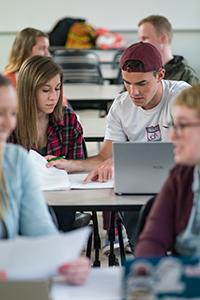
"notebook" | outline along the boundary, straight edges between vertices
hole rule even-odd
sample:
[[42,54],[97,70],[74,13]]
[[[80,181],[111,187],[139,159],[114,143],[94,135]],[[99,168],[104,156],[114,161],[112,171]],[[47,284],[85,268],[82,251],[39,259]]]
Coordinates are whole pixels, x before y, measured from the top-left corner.
[[164,182],[168,175],[169,170],[171,169],[174,164],[173,146],[172,143],[166,142],[122,142],[113,142],[114,175],[114,190],[116,194],[145,194],[152,195],[157,194],[160,190]]

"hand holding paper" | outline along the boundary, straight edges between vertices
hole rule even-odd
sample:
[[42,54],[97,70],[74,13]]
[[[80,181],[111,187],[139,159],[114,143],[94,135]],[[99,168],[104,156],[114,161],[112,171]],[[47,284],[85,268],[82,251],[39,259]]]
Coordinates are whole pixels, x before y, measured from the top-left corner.
[[[39,237],[18,237],[13,240],[0,240],[0,270],[5,271],[8,279],[19,280],[45,279],[56,275],[60,266],[66,263],[70,263],[79,257],[82,249],[87,240],[90,231],[89,228],[84,228],[67,233],[59,233],[54,235]],[[73,273],[73,268],[70,269]]]

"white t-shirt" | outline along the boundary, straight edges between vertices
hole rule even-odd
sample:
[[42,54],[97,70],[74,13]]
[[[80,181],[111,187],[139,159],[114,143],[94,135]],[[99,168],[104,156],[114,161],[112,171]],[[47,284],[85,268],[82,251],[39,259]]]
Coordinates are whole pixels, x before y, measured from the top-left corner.
[[139,107],[134,104],[129,96],[128,91],[118,95],[114,101],[109,111],[107,118],[107,122],[105,136],[105,140],[120,141],[126,141],[128,140],[132,142],[137,141],[143,142],[150,141],[168,141],[168,130],[162,126],[166,126],[172,119],[171,110],[173,101],[180,92],[184,89],[190,87],[190,85],[183,81],[178,81],[162,80],[163,92],[162,98],[160,102],[157,106],[153,108],[148,110],[144,110],[143,108]]

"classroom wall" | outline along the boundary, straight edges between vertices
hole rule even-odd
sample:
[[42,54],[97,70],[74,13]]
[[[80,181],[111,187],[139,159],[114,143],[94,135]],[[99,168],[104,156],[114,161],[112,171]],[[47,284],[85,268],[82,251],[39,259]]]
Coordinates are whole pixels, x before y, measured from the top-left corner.
[[166,1],[160,0],[148,0],[141,2],[133,0],[115,1],[117,0],[75,0],[71,1],[61,0],[57,1],[45,0],[22,0],[14,1],[8,0],[1,3],[0,18],[0,71],[3,70],[8,58],[8,54],[16,33],[23,28],[29,26],[35,27],[48,32],[58,20],[66,16],[86,18],[89,23],[96,27],[105,27],[111,30],[115,30],[124,34],[128,44],[137,41],[137,24],[140,19],[150,14],[162,14],[169,18],[174,28],[173,53],[184,55],[192,66],[197,72],[200,78],[200,62],[198,54],[200,51],[200,17],[199,19],[200,4],[200,0],[192,0],[185,2],[181,0],[170,0]]

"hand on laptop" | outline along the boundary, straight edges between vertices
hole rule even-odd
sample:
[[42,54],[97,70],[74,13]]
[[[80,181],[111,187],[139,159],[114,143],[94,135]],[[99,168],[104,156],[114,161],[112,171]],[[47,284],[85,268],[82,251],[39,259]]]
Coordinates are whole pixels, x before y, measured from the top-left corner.
[[113,169],[113,163],[112,158],[110,158],[101,163],[89,173],[87,177],[85,178],[84,183],[88,183],[92,181],[106,182],[107,181],[111,179],[112,179]]

